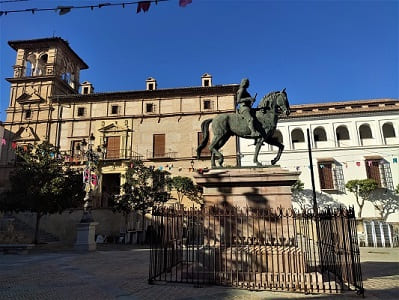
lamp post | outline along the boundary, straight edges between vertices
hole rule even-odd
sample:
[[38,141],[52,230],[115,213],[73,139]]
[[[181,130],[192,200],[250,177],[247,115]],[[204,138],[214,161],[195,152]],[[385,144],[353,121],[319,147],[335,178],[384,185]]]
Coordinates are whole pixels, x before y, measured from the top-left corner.
[[91,196],[93,189],[97,188],[98,180],[97,175],[94,171],[99,159],[99,156],[93,149],[95,137],[92,132],[88,139],[88,143],[84,138],[77,148],[80,153],[82,160],[86,162],[86,164],[83,170],[83,180],[85,192],[83,210],[83,214],[81,219],[77,226],[77,239],[75,245],[75,249],[81,251],[93,251],[96,249],[95,236],[95,227],[98,223],[94,221],[91,212]]

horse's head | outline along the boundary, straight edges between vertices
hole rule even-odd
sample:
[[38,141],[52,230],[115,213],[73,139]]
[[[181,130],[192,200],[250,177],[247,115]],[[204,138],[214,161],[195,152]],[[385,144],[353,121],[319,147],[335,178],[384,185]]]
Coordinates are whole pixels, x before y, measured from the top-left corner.
[[258,109],[263,109],[264,113],[268,110],[272,110],[279,114],[284,114],[288,116],[290,113],[290,108],[289,103],[286,92],[284,87],[283,91],[272,92],[263,97],[258,106]]
[[287,95],[285,88],[281,91],[280,92],[276,92],[277,95],[276,100],[276,106],[279,113],[284,114],[287,116],[290,114],[290,107]]

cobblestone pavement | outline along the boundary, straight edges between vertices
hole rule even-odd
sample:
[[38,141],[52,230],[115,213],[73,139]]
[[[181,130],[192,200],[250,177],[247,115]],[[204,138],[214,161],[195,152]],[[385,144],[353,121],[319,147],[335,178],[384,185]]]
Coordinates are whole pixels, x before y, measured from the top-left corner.
[[[287,293],[266,291],[258,292],[214,286],[206,286],[199,288],[189,284],[161,284],[151,285],[147,283],[149,249],[122,245],[101,245],[97,251],[92,253],[80,254],[70,250],[47,247],[36,249],[27,255],[0,255],[0,299],[137,299],[168,299],[201,299],[205,300],[218,299],[232,299],[236,300],[247,299],[253,300],[264,299],[312,298],[319,299],[361,299],[352,292],[348,292],[342,295],[306,295],[298,293]],[[399,249],[369,248],[361,248],[361,257],[366,299],[399,299]]]

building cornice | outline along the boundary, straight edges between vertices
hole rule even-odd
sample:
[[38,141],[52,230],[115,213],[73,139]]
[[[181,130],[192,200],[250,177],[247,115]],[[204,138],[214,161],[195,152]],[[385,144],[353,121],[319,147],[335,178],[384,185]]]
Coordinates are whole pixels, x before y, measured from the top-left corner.
[[374,99],[370,100],[361,100],[341,102],[334,102],[313,104],[291,105],[291,112],[290,116],[281,118],[285,119],[306,118],[325,116],[341,115],[354,114],[362,113],[360,114],[369,114],[379,112],[388,112],[399,111],[399,99]]
[[88,65],[83,61],[69,45],[67,41],[59,37],[53,37],[51,38],[45,38],[25,40],[19,40],[9,41],[8,43],[16,52],[19,49],[27,49],[48,48],[54,45],[60,46],[72,54],[76,60],[80,63],[80,69],[89,69]]
[[114,100],[133,99],[139,100],[146,99],[166,98],[175,97],[202,96],[210,96],[220,94],[227,94],[225,95],[233,94],[235,95],[239,87],[238,83],[229,85],[224,85],[208,87],[192,87],[178,88],[166,89],[148,90],[128,91],[110,92],[87,94],[56,95],[52,97],[52,101],[69,102],[94,102]]

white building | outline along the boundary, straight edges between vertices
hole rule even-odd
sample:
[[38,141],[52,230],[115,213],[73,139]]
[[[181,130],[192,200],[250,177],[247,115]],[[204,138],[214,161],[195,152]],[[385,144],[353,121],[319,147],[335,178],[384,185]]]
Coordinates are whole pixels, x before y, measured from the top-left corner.
[[[392,192],[399,183],[399,99],[378,99],[368,100],[315,104],[295,105],[291,106],[291,114],[288,118],[280,119],[274,136],[285,145],[285,149],[278,164],[290,170],[297,170],[301,172],[300,179],[304,184],[304,190],[301,195],[311,206],[312,196],[312,187],[307,134],[309,128],[316,195],[319,207],[343,205],[347,206],[353,205],[357,214],[360,207],[356,204],[355,195],[345,190],[345,183],[353,179],[362,179],[371,178],[376,180],[379,185],[381,195],[391,195],[394,206],[398,207],[398,196]],[[390,246],[395,243],[395,224],[399,224],[399,212],[391,213],[384,221],[379,210],[370,202],[366,201],[362,210],[360,226],[358,228],[360,239],[364,240],[364,244],[371,246]],[[251,166],[254,152],[253,140],[240,139],[241,166]],[[268,145],[262,147],[259,159],[264,165],[269,165],[271,160],[276,154],[277,148]],[[294,206],[298,208],[298,203],[293,202]]]

